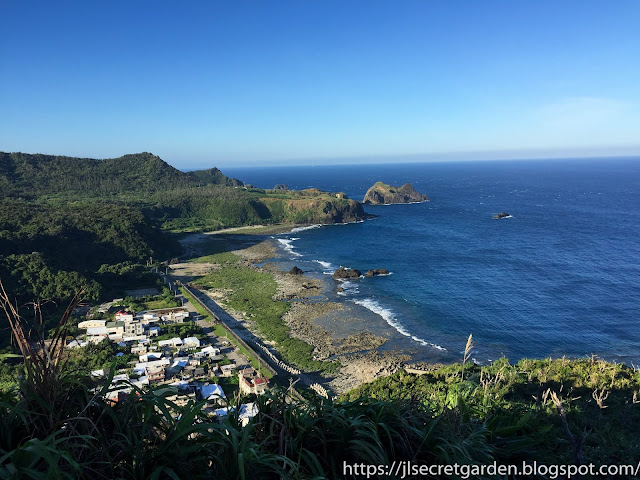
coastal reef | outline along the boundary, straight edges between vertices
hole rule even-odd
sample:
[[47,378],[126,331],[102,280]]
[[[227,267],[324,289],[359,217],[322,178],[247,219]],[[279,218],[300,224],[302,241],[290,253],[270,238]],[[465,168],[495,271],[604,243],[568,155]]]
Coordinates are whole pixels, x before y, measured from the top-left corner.
[[364,197],[363,203],[375,205],[390,204],[397,204],[421,202],[429,201],[428,196],[417,192],[411,184],[407,183],[398,188],[381,182],[377,182],[373,186],[369,188]]

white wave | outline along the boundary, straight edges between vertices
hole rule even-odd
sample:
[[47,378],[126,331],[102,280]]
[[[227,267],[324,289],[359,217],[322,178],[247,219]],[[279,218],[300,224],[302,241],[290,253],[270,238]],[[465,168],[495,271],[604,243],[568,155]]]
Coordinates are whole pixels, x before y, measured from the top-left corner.
[[311,225],[302,227],[296,227],[292,229],[289,233],[296,233],[302,231],[319,228],[323,226],[324,225],[318,224],[313,224],[315,225]]
[[281,245],[284,250],[289,253],[295,256],[300,257],[303,255],[295,251],[293,246],[292,243],[295,239],[278,239],[278,241]]
[[328,275],[332,275],[336,269],[335,268],[330,262],[327,262],[319,260],[311,260],[314,262],[320,264],[323,269],[323,274]]
[[313,260],[313,262],[319,263],[323,268],[328,269],[332,269],[333,267],[333,265],[329,262],[327,262],[319,260]]
[[349,295],[354,295],[358,293],[359,293],[359,291],[358,284],[351,282],[347,280],[339,280],[340,284],[340,286],[343,290],[342,292],[338,292],[338,295],[344,296]]
[[362,306],[379,315],[391,326],[403,335],[408,337],[424,346],[429,346],[446,352],[445,348],[433,343],[428,342],[425,340],[411,334],[399,323],[393,311],[382,306],[376,301],[370,298],[366,298],[362,300],[351,300],[355,303]]
[[402,205],[416,204],[425,203],[429,202],[429,200],[424,200],[422,201],[404,202],[398,203],[394,203],[374,204],[367,204],[367,206],[374,206],[372,207],[381,206]]

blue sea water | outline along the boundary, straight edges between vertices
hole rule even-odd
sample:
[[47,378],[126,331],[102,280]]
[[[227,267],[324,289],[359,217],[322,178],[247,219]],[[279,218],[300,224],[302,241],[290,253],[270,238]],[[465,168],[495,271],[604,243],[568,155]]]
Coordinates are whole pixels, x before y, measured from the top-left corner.
[[[386,268],[392,272],[391,276],[355,280],[344,285],[342,300],[358,305],[385,320],[420,360],[459,360],[469,333],[474,335],[474,358],[481,363],[504,356],[514,361],[524,357],[579,357],[595,354],[612,361],[640,364],[640,159],[598,159],[434,163],[418,164],[255,168],[227,169],[224,173],[265,189],[284,182],[294,189],[313,187],[331,191],[342,191],[361,201],[368,187],[378,180],[397,185],[409,182],[432,199],[428,203],[382,206],[365,206],[366,211],[379,217],[362,223],[307,229],[279,236],[283,257],[307,270],[328,274],[340,265],[361,269]],[[494,220],[491,216],[504,210],[513,218]]]

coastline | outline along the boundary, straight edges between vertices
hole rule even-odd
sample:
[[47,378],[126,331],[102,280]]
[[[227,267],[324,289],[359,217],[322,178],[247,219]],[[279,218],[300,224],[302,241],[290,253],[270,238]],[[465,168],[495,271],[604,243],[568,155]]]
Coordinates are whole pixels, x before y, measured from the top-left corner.
[[[281,233],[294,233],[300,229],[319,228],[312,225],[279,225],[272,228],[261,226],[223,231],[192,234],[181,240],[191,260],[171,265],[172,276],[184,282],[193,281],[224,267],[229,252],[238,259],[233,267],[267,274],[277,283],[277,292],[272,298],[276,301],[286,302],[290,306],[281,318],[292,338],[303,341],[311,347],[312,361],[339,363],[338,371],[330,373],[301,369],[316,381],[336,394],[342,394],[360,385],[394,373],[412,360],[410,355],[382,348],[389,338],[380,332],[381,324],[373,325],[354,315],[354,304],[340,299],[330,300],[326,292],[333,287],[328,279],[316,278],[306,273],[295,275],[283,269],[284,259],[279,258],[278,251],[285,245],[278,245],[277,240],[266,236]],[[277,352],[278,356],[282,358],[278,345],[266,338],[257,326],[251,314],[229,305],[229,298],[235,291],[222,288],[208,288],[200,290],[227,311],[237,322],[241,329],[245,329]],[[212,251],[217,252],[212,255],[205,255]]]

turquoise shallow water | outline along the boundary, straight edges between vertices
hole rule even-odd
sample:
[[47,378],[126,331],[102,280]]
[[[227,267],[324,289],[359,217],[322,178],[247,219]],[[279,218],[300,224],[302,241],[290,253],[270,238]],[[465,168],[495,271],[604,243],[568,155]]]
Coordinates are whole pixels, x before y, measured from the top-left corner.
[[[475,336],[475,359],[481,363],[505,355],[512,360],[527,357],[599,355],[609,360],[640,364],[640,159],[590,159],[583,160],[433,163],[425,164],[227,169],[223,172],[265,189],[284,182],[294,189],[312,187],[345,192],[352,198],[361,200],[368,187],[378,180],[397,185],[408,182],[431,198],[430,203],[367,207],[367,211],[379,216],[363,223],[307,229],[276,237],[281,247],[282,258],[318,274],[329,273],[341,265],[365,270],[376,267],[389,269],[393,275],[372,279],[362,279],[347,283],[342,299],[364,307],[373,315],[379,315],[421,359],[457,360],[470,332]],[[514,217],[495,221],[491,215],[505,210]]]

